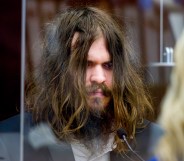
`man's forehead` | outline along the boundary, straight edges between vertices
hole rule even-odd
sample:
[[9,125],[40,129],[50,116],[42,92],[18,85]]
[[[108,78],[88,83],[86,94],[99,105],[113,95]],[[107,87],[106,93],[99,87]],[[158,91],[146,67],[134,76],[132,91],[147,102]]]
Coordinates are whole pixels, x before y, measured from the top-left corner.
[[[76,31],[74,34],[74,37],[73,35],[71,46],[73,47],[75,44],[80,35],[80,33]],[[97,31],[96,29],[95,33],[94,37],[95,35],[94,39],[96,39],[102,36],[103,36],[103,34],[100,28],[101,27],[97,27]]]

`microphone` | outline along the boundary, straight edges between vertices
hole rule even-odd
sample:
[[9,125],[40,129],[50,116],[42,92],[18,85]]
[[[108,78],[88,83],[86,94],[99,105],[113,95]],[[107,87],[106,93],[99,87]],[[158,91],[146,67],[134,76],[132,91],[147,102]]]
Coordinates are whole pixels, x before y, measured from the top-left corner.
[[126,138],[127,136],[127,135],[126,131],[122,128],[118,130],[117,133],[118,137],[125,142],[131,152],[141,161],[146,161],[134,151],[128,142]]

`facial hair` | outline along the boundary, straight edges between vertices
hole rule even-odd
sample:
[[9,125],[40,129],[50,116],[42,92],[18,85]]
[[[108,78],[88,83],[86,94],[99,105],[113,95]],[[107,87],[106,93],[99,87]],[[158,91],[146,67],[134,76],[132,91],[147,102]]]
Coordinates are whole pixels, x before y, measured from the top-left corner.
[[[91,150],[100,146],[97,145],[99,142],[102,149],[104,147],[101,145],[106,145],[107,141],[109,137],[109,134],[113,132],[112,130],[112,126],[114,118],[113,106],[112,106],[111,102],[108,107],[105,110],[101,111],[94,110],[90,110],[89,116],[86,123],[85,124],[75,135],[78,140],[80,140],[81,143],[84,144],[87,149]],[[94,142],[95,138],[96,140],[100,139],[100,141],[98,142]]]
[[[95,111],[99,112],[105,108],[109,103],[112,96],[111,91],[104,83],[99,84],[97,83],[93,83],[93,84],[87,87],[86,90],[87,88],[87,93],[88,97],[89,97],[87,101],[88,101],[88,105],[90,108],[91,109]],[[99,89],[101,93],[104,97],[102,98],[97,96],[93,96],[93,94],[97,92]]]
[[[102,144],[106,145],[110,133],[112,133],[112,126],[114,118],[114,110],[111,91],[104,83],[100,84],[94,83],[86,88],[87,94],[95,92],[100,89],[103,95],[109,99],[108,105],[104,108],[104,104],[102,102],[101,98],[95,97],[93,97],[90,103],[93,103],[89,105],[87,105],[89,110],[89,114],[87,120],[84,125],[84,126],[74,133],[74,135],[75,139],[80,141],[81,143],[85,145],[86,148],[90,150],[99,147],[97,144],[100,143],[100,147],[102,148]],[[73,126],[77,128],[77,122],[74,122]],[[81,116],[82,116],[86,115],[82,112],[87,112],[84,110],[85,111],[81,112]],[[94,142],[94,140],[97,140],[97,142]],[[99,143],[98,141],[100,138]]]

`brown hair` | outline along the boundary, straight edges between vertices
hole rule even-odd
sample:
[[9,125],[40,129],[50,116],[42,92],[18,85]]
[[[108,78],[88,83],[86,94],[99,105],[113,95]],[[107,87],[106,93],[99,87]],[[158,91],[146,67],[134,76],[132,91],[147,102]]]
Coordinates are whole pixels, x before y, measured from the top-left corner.
[[[93,7],[84,7],[82,8],[68,9],[59,14],[54,20],[54,21],[47,25],[46,34],[44,41],[43,52],[39,71],[35,79],[35,83],[31,86],[29,85],[27,98],[26,100],[28,108],[30,108],[36,121],[44,120],[50,123],[57,136],[62,139],[67,138],[84,126],[88,117],[89,110],[86,106],[85,75],[88,50],[98,34],[99,28],[106,40],[108,50],[112,59],[113,67],[113,87],[112,91],[113,107],[113,111],[112,115],[114,115],[113,130],[115,131],[120,128],[124,128],[127,132],[128,138],[134,137],[136,129],[146,116],[148,111],[153,111],[149,100],[149,96],[146,92],[140,75],[138,66],[134,59],[128,38],[114,18],[110,16],[105,12]],[[116,135],[115,140],[117,146],[116,150],[120,152],[125,150],[124,142],[123,144]],[[71,49],[72,38],[77,31],[79,34],[74,49]],[[72,125],[77,122],[77,126]]]

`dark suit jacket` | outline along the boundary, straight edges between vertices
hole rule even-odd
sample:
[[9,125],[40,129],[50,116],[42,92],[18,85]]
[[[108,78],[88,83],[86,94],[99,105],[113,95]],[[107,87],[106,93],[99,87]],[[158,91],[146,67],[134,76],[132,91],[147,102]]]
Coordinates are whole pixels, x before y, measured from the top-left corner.
[[[75,161],[71,146],[71,145],[64,142],[57,143],[52,137],[47,137],[51,135],[43,135],[52,132],[47,130],[41,132],[33,133],[32,141],[27,133],[25,133],[24,142],[24,161]],[[147,126],[143,129],[138,129],[136,133],[136,139],[137,143],[131,145],[134,150],[139,155],[146,160],[147,160],[151,157],[154,146],[162,132],[162,131],[157,124],[146,122]],[[20,161],[20,141],[19,128],[17,128],[17,131],[11,131],[3,130],[7,126],[5,126],[7,122],[2,122],[4,123],[0,123],[0,161]],[[111,161],[129,161],[129,156],[132,160],[136,161],[138,160],[136,156],[130,151],[127,155],[124,154],[120,155],[112,151],[110,154]],[[30,120],[29,115],[25,117],[27,125],[26,126],[26,132],[28,132],[30,127],[32,126],[29,120]]]

